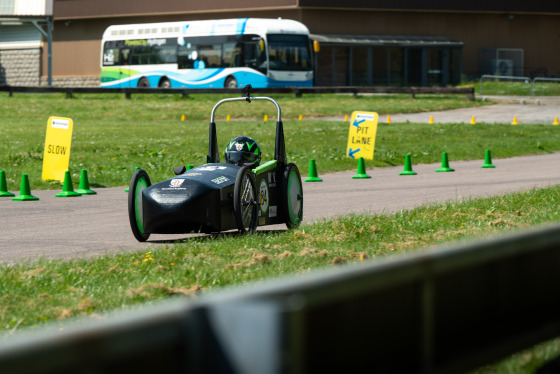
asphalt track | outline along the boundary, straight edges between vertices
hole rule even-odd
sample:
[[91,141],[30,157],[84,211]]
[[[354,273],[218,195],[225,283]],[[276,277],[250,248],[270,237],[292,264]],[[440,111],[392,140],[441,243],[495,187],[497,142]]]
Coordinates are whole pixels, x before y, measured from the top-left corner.
[[[495,169],[481,169],[483,153],[480,160],[455,162],[450,151],[450,165],[456,171],[448,173],[435,173],[440,164],[412,165],[417,176],[399,176],[402,167],[367,169],[371,179],[351,179],[355,171],[344,172],[321,175],[323,182],[304,183],[304,223],[355,212],[362,213],[389,213],[430,203],[465,199],[482,196],[493,196],[525,189],[560,184],[560,153],[505,159],[494,159]],[[85,257],[131,250],[149,250],[163,246],[173,245],[173,240],[184,238],[188,235],[152,235],[147,243],[138,243],[133,237],[129,226],[127,208],[127,193],[121,188],[96,189],[97,195],[68,198],[53,197],[58,191],[31,191],[40,201],[16,202],[8,198],[0,198],[0,261],[5,263],[41,258],[66,258]],[[542,119],[539,123],[549,123],[548,117],[559,111],[559,106],[539,107],[532,105],[533,117]],[[514,113],[509,105],[499,105],[492,109],[508,117]],[[446,122],[466,122],[450,115],[448,111],[451,120]],[[269,229],[285,229],[283,225],[265,227]],[[465,110],[457,110],[464,115]]]

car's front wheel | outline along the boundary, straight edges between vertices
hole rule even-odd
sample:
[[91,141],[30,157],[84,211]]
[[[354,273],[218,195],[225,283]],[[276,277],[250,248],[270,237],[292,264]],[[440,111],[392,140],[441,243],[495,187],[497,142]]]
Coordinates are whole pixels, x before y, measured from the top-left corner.
[[143,203],[142,196],[142,192],[152,184],[146,171],[139,169],[134,172],[129,186],[128,203],[128,210],[130,226],[134,236],[138,241],[143,242],[149,238],[150,234],[144,231]]

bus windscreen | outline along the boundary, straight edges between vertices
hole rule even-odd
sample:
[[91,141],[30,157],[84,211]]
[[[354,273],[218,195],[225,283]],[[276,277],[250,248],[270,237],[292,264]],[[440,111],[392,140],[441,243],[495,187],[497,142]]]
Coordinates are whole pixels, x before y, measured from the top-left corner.
[[267,37],[268,41],[269,55],[269,67],[271,70],[294,71],[308,71],[312,69],[309,39],[306,35],[269,34]]

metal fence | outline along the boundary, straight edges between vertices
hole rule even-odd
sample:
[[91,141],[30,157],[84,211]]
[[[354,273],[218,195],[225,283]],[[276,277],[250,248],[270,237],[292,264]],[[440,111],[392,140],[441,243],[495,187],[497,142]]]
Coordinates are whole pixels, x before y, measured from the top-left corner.
[[513,76],[491,75],[482,75],[480,79],[479,88],[479,95],[483,97],[483,80],[487,79],[513,81],[522,81],[522,83],[528,84],[530,89],[530,96],[532,97],[536,96],[535,93],[535,83],[540,81],[543,82],[560,82],[560,78],[554,78],[538,77],[532,78],[525,76]]
[[[252,93],[266,93],[295,94],[298,98],[305,94],[332,93],[344,93],[356,95],[361,94],[408,94],[413,98],[418,94],[464,94],[468,100],[474,100],[474,88],[470,87],[382,87],[342,86],[340,87],[299,87],[252,89]],[[177,94],[185,96],[192,94],[205,94],[209,93],[222,94],[229,93],[234,94],[238,94],[243,90],[237,89],[175,89],[153,88],[97,88],[75,87],[34,87],[12,86],[0,86],[0,92],[7,92],[11,97],[15,93],[65,93],[66,97],[70,98],[75,94],[85,93],[88,94],[110,93],[117,94],[125,94],[126,98],[130,99],[133,94]]]
[[193,300],[177,299],[141,309],[122,311],[112,315],[79,320],[20,333],[0,339],[0,373],[102,373],[106,372],[165,373],[326,373],[462,373],[543,341],[560,335],[560,226],[553,226],[484,241],[449,246],[438,249],[324,270],[212,293]]
[[553,78],[539,77],[535,77],[532,81],[531,92],[531,96],[536,96],[535,93],[536,89],[535,88],[535,83],[539,82],[556,82],[560,83],[560,78]]
[[[521,81],[521,83],[525,83],[528,84],[533,81],[530,77],[518,76],[513,76],[491,75],[482,75],[480,79],[479,88],[479,95],[483,97],[483,80],[488,79],[498,80],[517,81]],[[531,96],[532,94],[532,88],[531,90]]]

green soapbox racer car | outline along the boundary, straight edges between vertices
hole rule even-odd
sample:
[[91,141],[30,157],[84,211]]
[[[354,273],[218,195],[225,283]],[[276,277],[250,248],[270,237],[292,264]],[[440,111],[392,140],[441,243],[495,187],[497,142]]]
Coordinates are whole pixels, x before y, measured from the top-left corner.
[[[236,229],[241,233],[254,232],[258,226],[284,224],[289,228],[294,228],[300,225],[303,215],[303,192],[300,174],[296,165],[287,161],[280,105],[270,97],[250,97],[250,87],[246,92],[246,97],[230,98],[219,101],[212,110],[209,128],[209,153],[207,157],[207,164],[187,170],[184,166],[174,168],[175,177],[152,185],[147,172],[141,169],[135,171],[130,182],[128,196],[128,210],[131,229],[133,234],[138,241],[146,241],[151,234],[214,233]],[[272,102],[277,107],[277,116],[274,159],[257,165],[251,164],[220,162],[214,117],[217,109],[226,102],[260,100]]]

